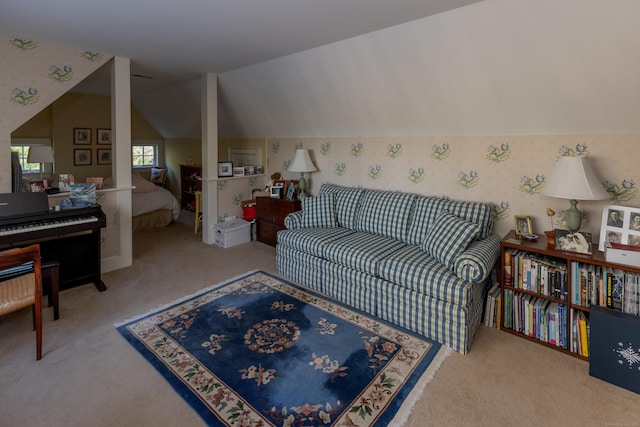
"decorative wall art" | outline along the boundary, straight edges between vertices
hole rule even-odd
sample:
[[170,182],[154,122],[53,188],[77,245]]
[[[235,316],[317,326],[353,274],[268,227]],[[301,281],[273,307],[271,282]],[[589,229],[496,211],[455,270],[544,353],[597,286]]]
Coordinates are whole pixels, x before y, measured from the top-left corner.
[[97,144],[104,145],[108,145],[112,143],[111,134],[111,129],[97,129]]
[[89,128],[74,128],[74,138],[73,140],[75,145],[90,145],[91,143],[91,129]]
[[74,149],[74,165],[78,166],[85,165],[90,165],[92,164],[91,155],[92,157],[91,151],[93,150],[89,149]]
[[97,149],[97,164],[100,165],[108,165],[112,163],[111,153],[111,149]]

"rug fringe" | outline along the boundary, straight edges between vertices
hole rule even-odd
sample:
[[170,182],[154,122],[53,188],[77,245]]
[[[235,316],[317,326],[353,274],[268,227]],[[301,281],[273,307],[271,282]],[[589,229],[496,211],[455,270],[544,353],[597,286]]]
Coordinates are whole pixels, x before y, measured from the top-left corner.
[[259,269],[250,271],[216,284],[201,289],[189,295],[180,298],[168,303],[163,304],[154,308],[150,309],[145,313],[113,324],[116,328],[148,316],[153,313],[157,312],[195,297],[199,295],[210,291],[226,285],[230,283],[247,277],[257,273],[265,273]]
[[404,425],[412,413],[415,406],[422,396],[426,387],[433,379],[443,363],[453,352],[452,349],[443,345],[434,358],[424,374],[421,377],[405,400],[398,412],[388,425],[389,426],[399,427]]

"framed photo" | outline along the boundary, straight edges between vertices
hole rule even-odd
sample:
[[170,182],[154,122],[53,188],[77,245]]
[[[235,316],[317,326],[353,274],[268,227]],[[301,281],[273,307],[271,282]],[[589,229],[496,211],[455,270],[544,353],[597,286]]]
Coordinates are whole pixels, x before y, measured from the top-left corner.
[[285,180],[273,180],[273,182],[272,186],[275,187],[280,188],[280,196],[281,198],[285,196],[286,195],[287,187],[287,181]]
[[237,167],[233,167],[233,176],[244,176],[245,174],[244,168],[243,166],[239,166]]
[[603,252],[608,243],[618,243],[626,245],[640,246],[640,208],[615,205],[607,205],[603,207],[599,244],[598,249]]
[[573,232],[561,229],[555,229],[555,249],[565,251],[574,252],[582,254],[591,255],[592,253],[592,237],[590,233],[582,232],[581,231]]
[[107,165],[112,163],[111,150],[112,149],[97,149],[97,164],[100,165]]
[[90,165],[92,164],[91,153],[92,149],[74,149],[74,165],[78,166],[79,165]]
[[263,166],[256,166],[255,169],[255,173],[258,174],[263,174]]
[[111,129],[97,129],[97,144],[104,145],[109,145],[112,143],[111,134]]
[[254,173],[254,166],[244,166],[244,174],[247,175],[253,175]]
[[30,185],[32,193],[33,192],[45,192],[45,188],[47,188],[46,181],[47,180],[42,180],[38,181],[31,181]]
[[88,184],[94,184],[97,190],[101,190],[103,186],[104,177],[86,177],[85,183]]
[[218,177],[232,177],[233,175],[233,163],[231,162],[218,162]]
[[70,185],[75,183],[73,174],[59,174],[58,177],[58,186],[61,192],[71,191],[70,190]]
[[91,145],[91,128],[74,128],[74,136],[73,140],[75,145]]
[[275,198],[281,198],[282,187],[279,187],[273,186],[271,187],[270,188],[270,197]]
[[521,235],[526,234],[530,235],[533,234],[532,221],[531,216],[515,216],[515,230],[516,236],[520,237]]
[[294,200],[296,196],[297,191],[295,190],[298,188],[296,184],[292,183],[291,183],[288,188],[287,190],[286,197],[287,200]]

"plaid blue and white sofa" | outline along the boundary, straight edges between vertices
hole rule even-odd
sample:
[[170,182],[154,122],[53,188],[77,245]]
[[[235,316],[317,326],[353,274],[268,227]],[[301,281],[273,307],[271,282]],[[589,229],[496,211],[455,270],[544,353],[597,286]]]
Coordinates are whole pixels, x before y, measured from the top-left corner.
[[351,306],[444,344],[463,354],[468,352],[473,336],[481,321],[490,274],[499,256],[499,238],[492,233],[493,219],[491,206],[487,203],[456,201],[439,197],[422,196],[408,193],[376,190],[323,184],[317,196],[302,200],[302,210],[288,215],[285,220],[286,229],[278,233],[276,251],[277,271],[285,277],[330,296]]

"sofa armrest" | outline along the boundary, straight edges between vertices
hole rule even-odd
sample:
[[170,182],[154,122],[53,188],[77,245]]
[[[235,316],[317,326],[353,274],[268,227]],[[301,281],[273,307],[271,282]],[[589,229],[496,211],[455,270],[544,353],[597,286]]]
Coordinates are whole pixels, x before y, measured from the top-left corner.
[[296,211],[289,214],[285,217],[284,223],[286,228],[290,230],[293,230],[297,229],[302,228],[302,225],[303,211]]
[[488,277],[500,255],[500,240],[497,235],[493,234],[484,239],[475,241],[470,244],[468,248],[457,257],[454,264],[454,273],[461,279],[474,283],[480,283]]

